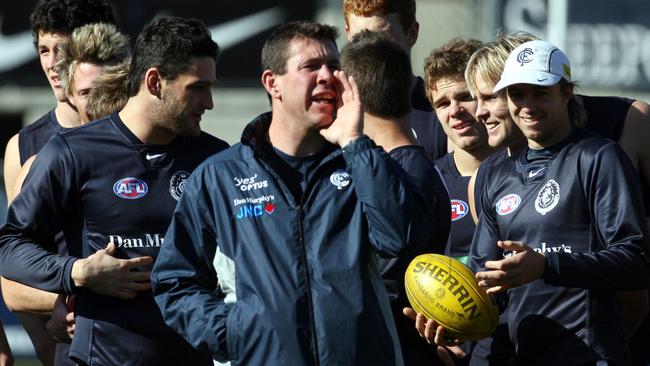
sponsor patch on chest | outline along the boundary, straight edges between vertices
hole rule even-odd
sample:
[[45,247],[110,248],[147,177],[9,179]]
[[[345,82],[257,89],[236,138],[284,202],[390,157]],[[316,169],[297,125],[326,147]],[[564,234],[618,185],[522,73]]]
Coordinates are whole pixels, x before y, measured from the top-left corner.
[[267,215],[272,215],[275,211],[277,207],[275,201],[275,195],[264,195],[257,197],[249,197],[233,199],[233,211],[234,217],[238,220],[254,217],[259,217]]
[[133,177],[128,177],[117,180],[113,186],[113,191],[119,198],[131,200],[143,198],[147,194],[148,190],[148,186],[143,180]]
[[235,185],[239,190],[244,192],[249,191],[257,190],[268,187],[268,180],[259,180],[257,174],[253,175],[254,176],[241,178],[239,177],[234,177]]
[[451,202],[451,219],[452,221],[456,221],[461,219],[465,217],[469,211],[469,207],[467,203],[461,200],[456,199],[452,199]]
[[497,214],[503,216],[508,215],[514,212],[518,208],[521,203],[521,197],[516,194],[508,194],[497,201],[495,207]]

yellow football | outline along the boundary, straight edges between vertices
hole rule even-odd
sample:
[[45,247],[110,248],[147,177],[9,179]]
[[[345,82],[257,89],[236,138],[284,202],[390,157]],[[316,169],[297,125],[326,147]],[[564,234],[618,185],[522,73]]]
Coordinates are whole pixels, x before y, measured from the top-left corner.
[[482,339],[492,334],[498,323],[499,315],[498,310],[485,290],[479,287],[473,272],[461,262],[447,256],[435,254],[423,254],[414,258],[408,267],[405,274],[405,285],[406,293],[410,303],[414,310],[435,321],[444,327],[446,338],[470,341]]

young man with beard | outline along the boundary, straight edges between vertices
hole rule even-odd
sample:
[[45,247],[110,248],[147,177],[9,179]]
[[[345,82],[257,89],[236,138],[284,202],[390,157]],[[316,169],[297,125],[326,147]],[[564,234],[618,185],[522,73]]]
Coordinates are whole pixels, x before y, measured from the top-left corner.
[[480,202],[482,211],[472,245],[471,267],[484,271],[476,273],[480,285],[488,288],[489,293],[507,292],[507,317],[510,336],[517,347],[514,363],[527,365],[542,364],[626,364],[630,362],[623,334],[616,291],[642,289],[648,286],[648,235],[643,209],[634,203],[640,196],[638,178],[631,163],[618,145],[582,130],[581,107],[575,100],[569,62],[563,52],[546,41],[530,41],[512,50],[493,94],[505,89],[509,111],[515,123],[527,139],[527,147],[496,165],[488,173]]
[[428,236],[425,241],[412,244],[412,248],[397,258],[379,259],[379,268],[387,288],[404,358],[405,365],[431,365],[436,359],[436,349],[424,340],[414,331],[412,321],[403,315],[402,311],[404,307],[410,306],[404,288],[404,272],[414,257],[420,254],[433,252],[442,253],[449,233],[450,219],[449,197],[438,171],[429,159],[423,147],[419,146],[412,133],[409,122],[410,102],[410,85],[411,67],[408,55],[396,42],[392,41],[383,33],[364,31],[356,34],[348,45],[342,50],[341,57],[342,69],[356,81],[364,101],[364,133],[387,152],[412,177],[420,191],[432,191],[434,200],[429,203],[435,216],[427,232]]
[[[345,20],[345,29],[349,41],[357,34],[364,30],[385,33],[402,47],[410,58],[412,48],[418,39],[419,29],[419,24],[416,20],[416,5],[415,0],[343,0],[343,9]],[[417,140],[425,149],[432,161],[436,161],[447,153],[449,149],[447,136],[438,121],[425,92],[425,84],[423,79],[412,74],[410,78],[411,82],[411,112],[409,116],[411,127]]]
[[[56,99],[56,107],[38,120],[22,129],[9,140],[5,149],[4,168],[4,180],[8,203],[18,194],[15,189],[21,166],[31,157],[39,151],[42,147],[56,132],[79,125],[79,118],[77,112],[69,103],[60,83],[60,78],[54,69],[59,45],[66,42],[75,28],[95,22],[116,23],[112,8],[109,2],[105,0],[41,0],[36,5],[30,17],[32,31],[41,66]],[[31,314],[16,312],[30,338],[39,359],[44,365],[51,365],[54,361],[56,342],[46,333],[46,323],[49,319],[49,315]],[[3,293],[13,293],[9,296],[19,296],[22,303],[30,303],[44,314],[50,313],[57,295],[35,290],[2,278]],[[57,235],[58,251],[66,254],[65,241],[61,235]]]
[[245,365],[402,365],[403,361],[386,290],[377,269],[376,256],[398,257],[413,244],[425,241],[433,218],[431,202],[435,202],[431,191],[419,191],[413,178],[363,133],[363,104],[354,80],[339,70],[339,57],[335,42],[337,32],[333,27],[307,22],[293,22],[277,28],[267,40],[262,51],[262,83],[270,97],[272,112],[261,115],[247,126],[240,143],[206,161],[188,181],[152,275],[153,290],[166,322],[197,348],[211,353],[216,360]]
[[[173,210],[182,193],[185,181],[194,168],[207,157],[227,147],[224,142],[200,131],[199,122],[204,111],[213,107],[211,89],[216,80],[215,65],[218,48],[205,25],[197,20],[164,16],[145,27],[136,42],[129,74],[129,101],[119,113],[54,136],[38,155],[21,192],[10,206],[7,223],[0,232],[0,268],[3,276],[48,291],[76,295],[76,322],[70,357],[79,364],[152,365],[211,364],[210,357],[194,349],[165,325],[149,291],[150,267],[158,253]],[[47,239],[63,230],[70,252],[79,257],[52,254],[54,243]]]

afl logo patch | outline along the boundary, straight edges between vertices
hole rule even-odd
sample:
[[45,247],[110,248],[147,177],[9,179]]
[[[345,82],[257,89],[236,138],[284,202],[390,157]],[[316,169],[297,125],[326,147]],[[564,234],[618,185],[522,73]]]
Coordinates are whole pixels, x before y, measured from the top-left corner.
[[535,207],[536,211],[543,215],[554,209],[558,203],[560,198],[560,188],[559,184],[555,181],[551,179],[545,183],[539,192],[535,201]]
[[179,201],[182,195],[187,180],[191,173],[184,171],[176,171],[170,179],[170,184],[169,191],[172,197],[177,201]]
[[337,190],[341,190],[349,185],[351,181],[351,179],[348,173],[343,170],[339,170],[331,174],[330,179],[330,183],[334,185],[337,189]]
[[466,216],[469,211],[469,207],[467,203],[461,200],[453,199],[451,201],[451,219],[452,221],[456,221],[461,219]]
[[508,194],[497,201],[496,206],[496,213],[502,216],[508,215],[515,211],[519,206],[521,202],[521,197],[516,194]]
[[534,54],[533,50],[530,48],[525,48],[524,50],[520,51],[518,55],[517,56],[517,60],[520,64],[520,66],[523,66],[524,64],[532,61],[532,57]]
[[137,178],[133,177],[129,177],[118,180],[113,186],[113,190],[116,195],[121,198],[130,200],[139,199],[143,197],[147,194],[148,190],[147,184],[143,181]]

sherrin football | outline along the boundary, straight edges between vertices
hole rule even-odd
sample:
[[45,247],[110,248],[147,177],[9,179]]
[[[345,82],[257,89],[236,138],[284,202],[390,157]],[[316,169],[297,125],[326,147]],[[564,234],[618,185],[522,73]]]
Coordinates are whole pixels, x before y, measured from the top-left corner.
[[435,254],[423,254],[414,258],[408,267],[405,276],[405,287],[407,296],[411,305],[415,311],[422,314],[428,319],[433,319],[445,328],[445,337],[451,339],[458,339],[468,341],[480,340],[492,334],[498,323],[499,314],[498,310],[485,290],[479,287],[473,272],[461,262],[447,256]]

